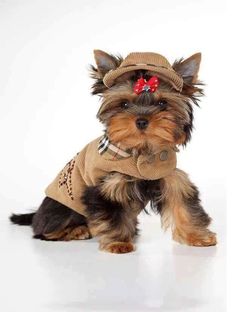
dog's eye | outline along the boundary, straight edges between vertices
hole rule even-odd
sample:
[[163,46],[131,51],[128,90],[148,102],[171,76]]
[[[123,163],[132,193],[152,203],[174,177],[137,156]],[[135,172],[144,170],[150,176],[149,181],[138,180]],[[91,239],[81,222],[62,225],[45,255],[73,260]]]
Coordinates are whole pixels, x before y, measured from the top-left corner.
[[156,102],[156,106],[157,106],[162,110],[164,110],[167,106],[167,101],[163,99],[161,100],[160,100]]
[[128,107],[130,106],[129,103],[124,101],[124,102],[121,103],[121,107],[124,109],[130,108]]

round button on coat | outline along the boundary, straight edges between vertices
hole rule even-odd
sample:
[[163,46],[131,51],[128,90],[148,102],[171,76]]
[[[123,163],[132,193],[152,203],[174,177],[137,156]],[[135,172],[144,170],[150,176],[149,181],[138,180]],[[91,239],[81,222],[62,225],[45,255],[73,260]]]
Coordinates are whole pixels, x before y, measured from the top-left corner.
[[160,156],[159,157],[161,161],[164,161],[168,159],[168,151],[166,150],[164,150],[160,152]]

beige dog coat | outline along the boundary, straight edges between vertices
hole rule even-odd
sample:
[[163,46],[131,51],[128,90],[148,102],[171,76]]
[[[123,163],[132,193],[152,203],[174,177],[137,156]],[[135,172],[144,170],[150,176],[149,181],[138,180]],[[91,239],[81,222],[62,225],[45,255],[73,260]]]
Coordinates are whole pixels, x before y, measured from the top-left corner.
[[111,172],[117,172],[131,176],[138,179],[151,180],[155,180],[167,176],[170,172],[176,168],[176,150],[172,148],[163,148],[156,154],[151,157],[139,156],[135,157],[128,153],[111,144],[106,136],[96,139],[84,147],[71,161],[67,163],[63,170],[59,173],[53,182],[46,188],[46,195],[51,198],[63,204],[81,214],[86,216],[86,209],[81,201],[81,197],[86,187],[97,185],[99,179]]

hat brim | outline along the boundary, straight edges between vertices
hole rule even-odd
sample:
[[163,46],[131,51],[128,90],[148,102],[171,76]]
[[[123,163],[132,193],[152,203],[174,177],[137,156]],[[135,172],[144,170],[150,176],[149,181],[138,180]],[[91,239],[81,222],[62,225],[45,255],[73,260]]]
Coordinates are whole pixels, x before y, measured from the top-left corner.
[[120,67],[114,70],[109,71],[104,77],[103,79],[103,83],[109,88],[115,84],[115,80],[122,75],[128,72],[132,71],[141,70],[139,69],[149,70],[158,74],[159,74],[159,78],[160,78],[165,81],[170,83],[177,91],[181,91],[183,86],[183,81],[182,77],[177,74],[174,70],[163,67],[159,67],[150,65],[140,64],[142,65],[133,65],[124,67]]

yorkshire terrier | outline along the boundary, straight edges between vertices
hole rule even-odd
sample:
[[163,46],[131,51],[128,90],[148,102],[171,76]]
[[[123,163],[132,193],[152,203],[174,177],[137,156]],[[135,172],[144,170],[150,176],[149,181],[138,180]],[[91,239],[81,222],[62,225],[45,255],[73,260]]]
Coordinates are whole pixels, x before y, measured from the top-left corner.
[[171,228],[173,240],[192,246],[211,246],[216,244],[216,235],[208,229],[211,219],[201,206],[198,189],[189,179],[188,175],[176,167],[176,153],[180,145],[185,146],[190,139],[193,126],[193,106],[198,104],[199,98],[203,94],[202,83],[197,79],[201,57],[200,52],[188,58],[178,60],[171,66],[165,57],[156,53],[137,52],[131,53],[125,58],[108,54],[100,50],[94,50],[96,67],[91,65],[91,76],[95,81],[92,87],[92,94],[101,96],[102,101],[97,116],[105,127],[105,134],[91,142],[70,161],[46,189],[46,196],[36,212],[27,214],[11,214],[10,221],[20,225],[32,225],[35,238],[51,241],[63,241],[87,239],[98,235],[100,249],[114,253],[126,253],[135,250],[133,241],[137,232],[137,217],[150,201],[152,211],[160,214],[163,229]]

